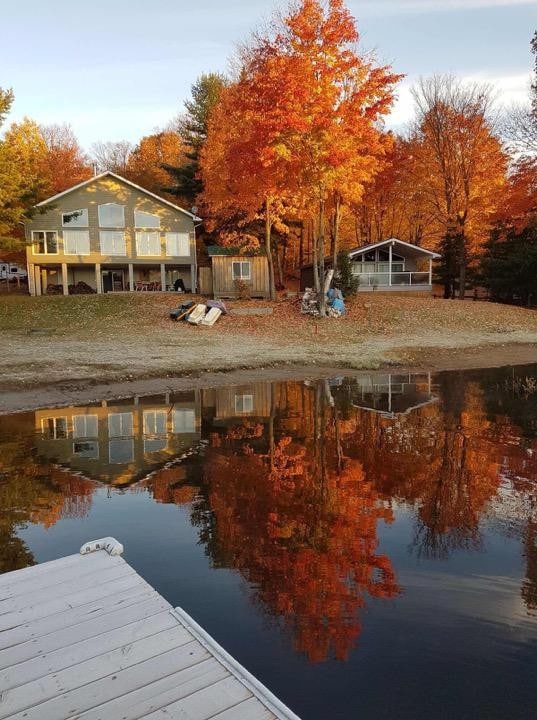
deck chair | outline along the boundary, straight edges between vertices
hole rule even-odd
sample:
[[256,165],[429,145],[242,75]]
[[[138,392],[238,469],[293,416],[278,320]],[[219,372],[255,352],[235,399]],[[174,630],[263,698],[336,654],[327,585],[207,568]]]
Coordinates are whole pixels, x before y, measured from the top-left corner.
[[212,327],[216,322],[222,314],[222,312],[219,308],[213,307],[208,312],[202,319],[200,324],[204,326],[208,326]]

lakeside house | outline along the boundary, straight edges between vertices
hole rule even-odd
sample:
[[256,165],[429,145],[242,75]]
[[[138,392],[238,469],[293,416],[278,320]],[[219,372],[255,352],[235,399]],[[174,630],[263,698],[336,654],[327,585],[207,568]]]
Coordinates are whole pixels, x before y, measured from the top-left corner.
[[[391,238],[386,240],[356,248],[349,251],[349,257],[352,263],[352,271],[359,279],[359,292],[367,292],[376,291],[381,292],[432,293],[432,275],[433,261],[442,257],[437,253],[395,238]],[[313,286],[313,266],[309,264],[301,267],[301,290]]]
[[98,293],[120,291],[173,289],[175,282],[180,280],[186,290],[194,291],[196,287],[196,258],[195,225],[200,219],[191,213],[112,172],[104,172],[39,203],[32,218],[25,221],[29,291],[32,296],[44,294],[49,284],[60,286],[65,296],[78,283],[84,283]]

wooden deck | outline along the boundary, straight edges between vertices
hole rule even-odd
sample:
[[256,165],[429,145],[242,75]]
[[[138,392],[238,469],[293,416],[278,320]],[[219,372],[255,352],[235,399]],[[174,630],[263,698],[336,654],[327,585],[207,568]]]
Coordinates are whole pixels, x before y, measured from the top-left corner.
[[299,720],[296,716],[228,654],[180,608],[173,608],[115,552],[121,552],[122,546],[111,538],[107,550],[84,546],[85,554],[74,555],[0,576],[0,717],[21,720],[132,720],[143,718],[154,720]]

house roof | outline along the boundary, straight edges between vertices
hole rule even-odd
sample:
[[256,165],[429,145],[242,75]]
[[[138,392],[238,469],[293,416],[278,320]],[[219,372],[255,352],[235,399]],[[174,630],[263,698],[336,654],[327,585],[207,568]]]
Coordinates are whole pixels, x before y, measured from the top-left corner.
[[244,252],[240,250],[242,248],[213,245],[207,247],[207,252],[210,257],[215,256],[249,257],[258,256],[264,253],[260,251],[256,251],[252,250]]
[[48,205],[54,202],[60,198],[95,181],[108,176],[120,181],[158,201],[165,205],[183,213],[190,217],[195,222],[201,222],[201,218],[182,208],[170,202],[140,186],[110,171],[106,171],[63,191],[37,204],[36,207],[40,207]]
[[411,250],[411,254],[418,255],[423,254],[437,260],[441,255],[435,252],[426,249],[416,245],[411,244],[396,238],[391,238],[386,240],[356,248],[349,251],[349,255],[352,259],[356,255],[360,255],[364,253],[387,245],[400,246],[401,250],[406,250],[408,255]]

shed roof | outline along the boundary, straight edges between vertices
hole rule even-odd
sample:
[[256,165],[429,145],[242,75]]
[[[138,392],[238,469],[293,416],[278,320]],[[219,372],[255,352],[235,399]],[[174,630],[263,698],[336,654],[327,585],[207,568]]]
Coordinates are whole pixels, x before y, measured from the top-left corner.
[[149,196],[163,204],[187,215],[195,222],[201,222],[201,218],[188,211],[136,184],[117,174],[110,171],[107,171],[86,180],[38,203],[35,207],[42,207],[51,204],[62,197],[95,181],[108,176],[128,185],[133,188]]
[[405,256],[415,256],[424,255],[436,259],[441,258],[440,254],[416,245],[408,243],[396,238],[391,238],[386,240],[352,249],[349,252],[349,256],[353,259],[356,255],[360,255],[375,249],[385,246],[397,246],[400,252],[404,253]]

